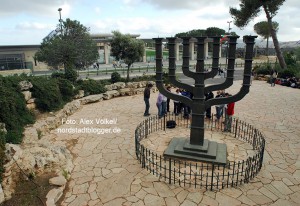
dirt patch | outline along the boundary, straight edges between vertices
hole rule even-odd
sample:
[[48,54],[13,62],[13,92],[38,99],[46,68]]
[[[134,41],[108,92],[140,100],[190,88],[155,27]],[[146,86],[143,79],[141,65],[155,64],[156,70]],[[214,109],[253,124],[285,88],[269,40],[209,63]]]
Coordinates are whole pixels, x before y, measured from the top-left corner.
[[58,187],[49,184],[49,179],[56,176],[55,173],[47,173],[34,177],[36,178],[33,178],[34,183],[26,178],[24,176],[20,178],[17,185],[15,189],[15,193],[13,194],[11,199],[4,202],[4,203],[0,204],[0,206],[41,206],[46,205],[46,196],[48,192],[52,189]]

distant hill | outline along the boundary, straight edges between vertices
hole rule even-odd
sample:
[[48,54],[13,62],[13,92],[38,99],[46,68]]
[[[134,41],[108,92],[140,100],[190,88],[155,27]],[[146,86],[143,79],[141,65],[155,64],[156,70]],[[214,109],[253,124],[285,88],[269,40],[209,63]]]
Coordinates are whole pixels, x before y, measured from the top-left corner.
[[[290,41],[288,42],[281,42],[279,43],[281,48],[291,48],[300,47],[300,41]],[[257,41],[256,39],[255,45],[261,48],[265,48],[266,46],[266,41],[262,41],[258,39]],[[245,44],[243,43],[242,39],[238,39],[238,42],[237,47],[239,48],[244,47]],[[273,40],[269,41],[269,48],[274,48],[273,41],[271,41]]]

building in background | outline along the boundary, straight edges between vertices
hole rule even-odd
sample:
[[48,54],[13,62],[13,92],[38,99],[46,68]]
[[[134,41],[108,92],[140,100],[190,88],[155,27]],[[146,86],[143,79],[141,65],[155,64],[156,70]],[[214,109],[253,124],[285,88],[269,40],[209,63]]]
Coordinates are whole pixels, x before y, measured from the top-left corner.
[[[34,57],[36,53],[40,47],[40,45],[13,45],[9,46],[0,46],[0,75],[4,75],[18,73],[31,73],[41,71],[48,71],[53,69],[46,64],[42,62],[38,62]],[[110,64],[114,58],[110,56],[111,47],[110,43],[113,37],[113,34],[91,34],[92,39],[96,42],[98,49],[99,55],[99,59],[96,61],[100,64]],[[131,34],[132,38],[136,38],[140,36],[139,34]],[[55,34],[56,31],[52,31],[47,37]]]

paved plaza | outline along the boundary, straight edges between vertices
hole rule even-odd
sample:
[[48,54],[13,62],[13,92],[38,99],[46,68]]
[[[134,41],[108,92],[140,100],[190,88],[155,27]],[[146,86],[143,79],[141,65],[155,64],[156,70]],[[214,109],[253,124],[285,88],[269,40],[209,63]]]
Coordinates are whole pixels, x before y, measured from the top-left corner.
[[[68,119],[76,120],[77,124],[64,124],[58,128],[82,128],[87,126],[98,128],[103,128],[101,134],[90,133],[84,134],[57,134],[57,130],[53,130],[47,137],[53,141],[67,145],[73,155],[74,168],[67,186],[61,205],[67,206],[102,205],[108,206],[131,205],[151,205],[155,206],[164,205],[174,206],[179,205],[191,206],[196,205],[264,205],[293,206],[300,205],[300,114],[299,110],[300,100],[300,90],[279,86],[272,87],[264,81],[254,81],[249,94],[235,105],[235,116],[255,126],[266,136],[266,148],[263,166],[257,177],[247,184],[234,188],[229,188],[218,191],[206,191],[202,189],[184,188],[177,185],[170,185],[160,180],[155,176],[144,170],[136,159],[134,145],[134,132],[136,127],[143,119],[144,106],[143,95],[120,97],[84,106]],[[157,109],[155,105],[157,93],[151,93],[150,114],[157,114]],[[233,86],[226,91],[235,94],[240,88],[243,81],[235,81]],[[79,123],[83,120],[95,120],[89,124]],[[174,135],[169,133],[176,131],[168,129],[166,135]],[[96,122],[97,118],[103,120],[101,124]]]

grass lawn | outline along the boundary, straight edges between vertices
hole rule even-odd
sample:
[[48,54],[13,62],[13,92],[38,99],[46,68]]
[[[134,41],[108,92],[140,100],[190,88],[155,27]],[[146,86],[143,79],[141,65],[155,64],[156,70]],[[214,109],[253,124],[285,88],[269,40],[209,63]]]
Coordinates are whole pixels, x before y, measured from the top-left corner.
[[[146,52],[146,56],[155,56],[156,52],[155,54],[155,50],[151,50],[147,49]],[[169,54],[169,52],[167,51],[163,51],[163,56],[168,56]]]

